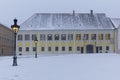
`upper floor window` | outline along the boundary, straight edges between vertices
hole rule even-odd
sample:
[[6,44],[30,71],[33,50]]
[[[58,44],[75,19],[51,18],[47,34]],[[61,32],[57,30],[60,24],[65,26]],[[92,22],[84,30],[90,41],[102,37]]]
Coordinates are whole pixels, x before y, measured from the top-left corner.
[[48,40],[52,40],[52,34],[48,34],[47,36]]
[[41,34],[40,36],[40,40],[45,40],[45,34]]
[[91,40],[96,40],[96,34],[91,34]]
[[68,40],[73,40],[73,34],[68,34]]
[[84,40],[88,40],[89,38],[89,34],[84,34],[83,39]]
[[32,40],[35,40],[36,36],[36,34],[32,34]]
[[111,36],[110,34],[105,34],[105,38],[106,40],[110,40]]
[[55,34],[54,37],[55,40],[59,40],[59,34]]
[[103,34],[98,34],[98,40],[103,40],[104,38]]
[[23,40],[23,38],[21,34],[18,35],[18,40]]
[[30,35],[29,34],[25,34],[25,40],[30,40]]
[[66,40],[66,34],[61,34],[61,40]]
[[76,34],[76,40],[81,40],[81,34]]

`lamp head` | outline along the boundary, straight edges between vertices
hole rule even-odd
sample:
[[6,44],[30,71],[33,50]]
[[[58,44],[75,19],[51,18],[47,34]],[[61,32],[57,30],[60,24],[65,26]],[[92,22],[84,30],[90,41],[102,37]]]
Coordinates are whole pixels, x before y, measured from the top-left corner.
[[17,24],[17,19],[14,19],[14,25],[11,26],[12,29],[16,34],[19,30],[20,26],[18,25]]

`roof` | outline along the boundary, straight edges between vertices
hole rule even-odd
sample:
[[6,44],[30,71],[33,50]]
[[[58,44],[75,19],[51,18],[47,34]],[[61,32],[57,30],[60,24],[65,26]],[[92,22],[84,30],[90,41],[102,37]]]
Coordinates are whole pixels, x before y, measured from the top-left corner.
[[12,31],[10,28],[1,23],[0,22],[0,27],[3,27],[7,29]]
[[120,18],[111,18],[111,20],[114,26],[117,28],[120,26]]
[[36,13],[28,19],[23,23],[19,26],[21,26],[21,30],[46,30],[46,29],[48,30],[53,29],[51,30],[56,29],[113,29],[113,26],[109,18],[108,19],[104,13],[94,13],[96,14],[92,13],[76,13],[72,12],[74,13]]

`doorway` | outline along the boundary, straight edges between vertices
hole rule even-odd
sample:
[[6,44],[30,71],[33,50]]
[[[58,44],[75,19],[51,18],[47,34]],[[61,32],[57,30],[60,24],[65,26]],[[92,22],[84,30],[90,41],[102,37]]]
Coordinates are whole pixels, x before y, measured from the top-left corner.
[[93,45],[87,45],[86,48],[86,53],[93,53],[94,51],[94,49]]

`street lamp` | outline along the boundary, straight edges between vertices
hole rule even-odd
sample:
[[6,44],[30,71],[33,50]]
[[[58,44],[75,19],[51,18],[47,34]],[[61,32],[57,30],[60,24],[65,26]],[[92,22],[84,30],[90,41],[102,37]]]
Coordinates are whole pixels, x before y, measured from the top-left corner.
[[37,58],[37,45],[38,41],[36,36],[34,41],[36,49],[35,55],[35,58]]
[[14,19],[14,25],[11,26],[12,29],[14,33],[14,48],[13,61],[13,66],[17,66],[17,61],[16,48],[16,37],[17,33],[19,30],[20,26],[18,25],[17,24],[17,19]]

